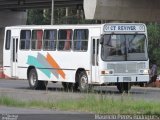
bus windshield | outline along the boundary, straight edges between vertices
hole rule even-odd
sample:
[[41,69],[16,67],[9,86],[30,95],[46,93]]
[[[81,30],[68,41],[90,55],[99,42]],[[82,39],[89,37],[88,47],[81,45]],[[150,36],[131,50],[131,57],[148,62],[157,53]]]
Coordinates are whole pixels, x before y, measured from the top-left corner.
[[105,34],[102,39],[101,45],[102,44],[101,54],[102,60],[107,61],[143,61],[148,59],[147,50],[147,43],[146,36],[143,34]]

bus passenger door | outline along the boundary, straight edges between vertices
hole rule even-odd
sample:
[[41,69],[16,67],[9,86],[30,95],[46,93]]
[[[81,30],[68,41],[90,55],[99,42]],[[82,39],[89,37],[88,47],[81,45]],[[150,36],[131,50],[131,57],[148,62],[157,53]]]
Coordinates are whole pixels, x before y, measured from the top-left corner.
[[18,37],[12,37],[11,42],[11,73],[12,77],[17,77],[17,61],[18,63],[17,59],[17,55],[18,43]]
[[98,73],[99,69],[99,66],[98,68],[99,64],[98,62],[99,50],[99,37],[92,37],[92,43],[91,41],[92,46],[91,44],[92,48],[92,74],[91,81],[94,82],[99,82],[99,76],[98,78],[99,75],[99,71]]

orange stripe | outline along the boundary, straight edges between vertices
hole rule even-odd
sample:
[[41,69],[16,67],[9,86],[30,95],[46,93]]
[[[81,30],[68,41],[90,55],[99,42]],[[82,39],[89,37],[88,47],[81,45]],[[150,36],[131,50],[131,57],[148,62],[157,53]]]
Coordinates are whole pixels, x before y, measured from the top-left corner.
[[57,70],[56,70],[61,76],[64,80],[65,78],[65,72],[64,74],[63,70],[61,70],[60,66],[59,66],[52,56],[48,53],[47,54],[47,58],[46,58],[50,65],[54,68],[59,69]]

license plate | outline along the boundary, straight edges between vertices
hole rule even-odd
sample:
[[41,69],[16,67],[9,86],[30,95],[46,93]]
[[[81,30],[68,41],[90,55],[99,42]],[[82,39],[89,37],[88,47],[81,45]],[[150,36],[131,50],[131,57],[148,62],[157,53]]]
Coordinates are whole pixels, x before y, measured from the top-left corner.
[[123,81],[126,82],[130,82],[131,81],[131,77],[123,77]]

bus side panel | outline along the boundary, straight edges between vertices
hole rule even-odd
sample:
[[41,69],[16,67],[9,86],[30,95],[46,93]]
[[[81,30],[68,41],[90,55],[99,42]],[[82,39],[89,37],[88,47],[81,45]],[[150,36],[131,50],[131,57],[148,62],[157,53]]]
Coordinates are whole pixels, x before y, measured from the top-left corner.
[[18,77],[21,79],[27,79],[27,71],[29,66],[34,66],[36,69],[38,75],[38,79],[41,80],[54,81],[58,81],[75,82],[75,76],[77,69],[81,68],[87,71],[89,81],[90,84],[91,79],[90,74],[91,76],[91,40],[92,36],[100,36],[100,27],[94,27],[96,28],[91,27],[93,28],[89,28],[89,33],[88,50],[86,51],[74,51],[70,50],[62,51],[54,51],[34,50],[19,50],[18,53]]
[[[72,82],[75,82],[75,75],[78,68],[82,68],[86,70],[89,70],[90,68],[89,56],[88,52],[84,52],[62,51],[51,51],[53,52],[47,51],[49,52],[43,51],[32,51],[31,54],[28,54],[18,55],[22,57],[20,59],[19,57],[20,64],[21,64],[25,65],[21,67],[32,66],[34,66],[36,69],[38,75],[38,79],[40,80],[53,81]],[[21,77],[19,78],[24,78],[27,76],[23,74],[26,73],[26,69],[25,72],[21,74]]]
[[17,67],[18,71],[18,77],[21,79],[27,79],[27,71],[29,66],[26,61],[27,61],[27,55],[28,57],[31,53],[31,51],[29,50],[25,51],[27,50],[19,50],[18,55],[18,69]]
[[[6,50],[5,46],[6,44],[6,33],[7,35],[6,31],[8,30],[5,30],[4,42],[3,51],[3,61],[4,75],[5,75],[9,77],[11,77],[11,73],[10,69],[11,71],[10,66],[11,68],[10,57],[11,53],[10,48]],[[10,43],[9,42],[9,44],[10,44]]]
[[[88,52],[84,51],[82,52],[70,51],[66,52],[62,51],[58,51],[50,55],[52,56],[52,57],[55,61],[60,69],[62,69],[62,71],[56,70],[56,71],[59,76],[57,80],[59,81],[74,82],[75,82],[75,77],[76,71],[80,68],[84,69],[85,70],[89,70],[90,68],[89,60],[89,56]],[[57,67],[53,65],[52,67],[54,68],[58,68]],[[55,75],[53,74],[52,74],[53,76]]]

